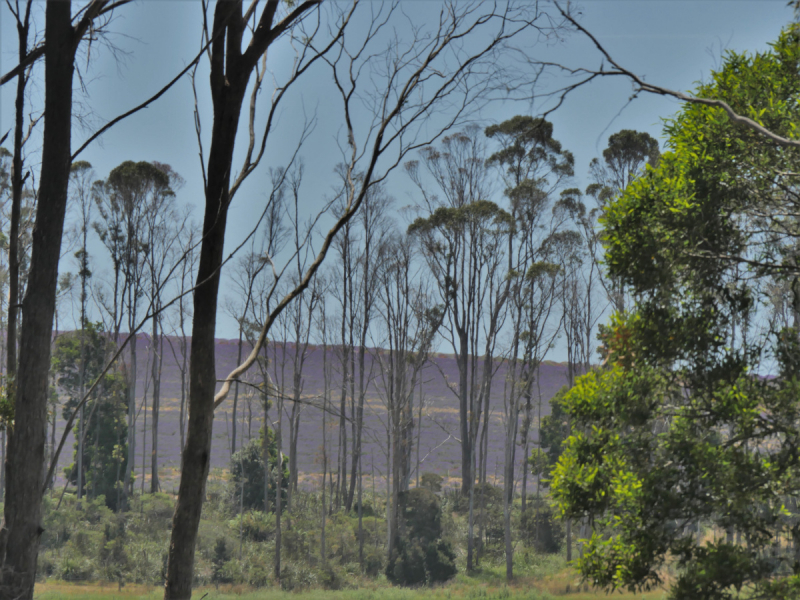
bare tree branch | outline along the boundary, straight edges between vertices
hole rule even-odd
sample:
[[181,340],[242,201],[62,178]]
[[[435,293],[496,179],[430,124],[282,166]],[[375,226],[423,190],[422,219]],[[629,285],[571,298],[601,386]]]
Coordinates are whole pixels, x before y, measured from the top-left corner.
[[587,78],[562,90],[560,95],[559,106],[569,92],[597,77],[604,76],[624,76],[633,81],[637,89],[636,93],[645,92],[663,96],[673,97],[686,103],[722,108],[733,122],[747,127],[780,145],[790,147],[800,147],[800,141],[783,137],[769,130],[752,119],[739,114],[728,104],[722,100],[696,97],[674,90],[646,82],[639,76],[621,66],[586,28],[579,24],[575,18],[556,1],[556,6],[563,17],[568,21],[580,32],[587,36],[606,59],[615,68],[608,70],[603,69],[595,71],[583,68],[575,69],[567,69],[560,65],[553,65],[576,74],[581,73],[587,74]]

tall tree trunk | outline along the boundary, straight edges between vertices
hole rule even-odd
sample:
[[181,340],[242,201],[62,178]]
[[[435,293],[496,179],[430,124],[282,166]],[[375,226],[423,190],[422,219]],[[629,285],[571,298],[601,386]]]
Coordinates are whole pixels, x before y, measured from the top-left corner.
[[470,482],[472,478],[472,460],[471,441],[469,429],[470,418],[468,387],[468,363],[469,359],[468,344],[468,338],[466,332],[458,331],[460,347],[458,358],[459,378],[459,417],[461,441],[461,459],[462,465],[461,474],[462,478],[461,495],[466,498],[470,492]]
[[[22,156],[24,113],[24,91],[26,86],[27,76],[24,71],[18,76],[15,102],[14,150],[12,161],[12,202],[10,215],[8,260],[9,292],[8,323],[6,342],[6,375],[8,381],[13,382],[17,368],[17,332],[19,293],[19,227],[21,216],[21,208],[24,180],[22,172],[23,166]],[[20,62],[27,55],[30,2],[26,6],[26,15],[22,23],[18,23],[18,54]]]
[[182,456],[185,445],[185,437],[186,433],[185,429],[186,415],[186,376],[188,368],[188,363],[187,340],[183,330],[183,315],[181,315],[181,339],[180,344],[182,356],[182,364],[180,368],[181,378],[181,392],[179,417],[180,439],[180,451]]
[[130,348],[130,366],[128,370],[128,413],[127,417],[128,437],[128,459],[126,465],[124,487],[127,498],[133,494],[134,479],[136,440],[136,388],[137,366],[137,335],[133,333],[133,338],[129,344]]
[[[236,452],[236,443],[237,429],[236,417],[238,404],[239,386],[238,379],[234,384],[234,393],[232,407],[232,421],[231,444],[231,456]],[[243,338],[243,332],[242,323],[245,315],[243,315],[239,325],[237,364],[241,364],[242,360]],[[247,304],[245,307],[245,314],[247,310]]]
[[[229,72],[221,85],[212,85],[214,117],[207,172],[206,203],[194,303],[191,348],[188,430],[182,461],[181,478],[170,543],[165,594],[165,600],[182,600],[191,598],[196,542],[210,460],[216,379],[214,346],[219,285],[227,217],[230,174],[235,139],[246,82],[238,80]],[[227,11],[236,9],[236,3],[218,3],[215,8],[215,30],[222,25],[228,16]],[[222,60],[225,37],[212,43],[213,52]]]
[[10,432],[6,465],[7,491],[4,512],[5,521],[0,540],[0,562],[3,566],[2,584],[5,597],[27,600],[33,597],[42,515],[42,492],[47,414],[48,378],[60,248],[66,208],[70,161],[72,86],[76,43],[71,25],[71,2],[61,0],[48,2],[46,9],[45,44],[45,94],[44,127],[39,194],[27,289],[23,303],[23,319],[20,340],[20,355],[14,396],[15,414],[14,429]]
[[325,307],[323,303],[322,309],[323,321],[323,343],[322,347],[323,355],[323,400],[322,423],[322,465],[323,469],[322,476],[322,489],[321,500],[322,504],[320,550],[320,557],[322,565],[325,566],[327,557],[326,550],[326,479],[328,466],[327,443],[327,413],[329,402],[329,391],[330,379],[328,369],[328,354],[326,329],[324,318]]
[[158,473],[158,434],[160,399],[160,388],[163,359],[163,352],[162,333],[158,328],[159,316],[153,316],[153,334],[154,354],[152,366],[153,389],[152,402],[152,423],[151,446],[151,476],[150,493],[154,493],[158,492],[160,487]]
[[277,464],[275,508],[275,552],[274,575],[276,581],[280,586],[281,576],[282,516],[282,495],[283,473],[282,434],[283,394],[278,400],[278,416],[276,430]]
[[[12,161],[12,202],[10,214],[8,259],[9,301],[7,316],[6,347],[6,380],[8,400],[13,403],[17,366],[17,329],[19,306],[19,228],[24,180],[22,173],[23,165],[22,156],[24,112],[24,92],[27,80],[26,72],[22,71],[18,76],[15,103],[14,149]],[[23,21],[17,23],[18,37],[18,57],[21,62],[27,53],[30,6],[30,0],[26,4],[26,13]],[[3,434],[3,455],[0,469],[0,500],[2,500],[5,487],[5,477],[6,443],[10,443],[10,437]]]
[[[366,392],[365,367],[365,342],[366,336],[362,334],[358,354],[359,375],[358,394],[358,399],[352,412],[353,422],[353,458],[351,466],[351,479],[349,499],[348,505],[351,506],[354,492],[357,485],[356,479],[361,477],[360,470],[360,459],[362,443],[364,405]],[[355,372],[354,361],[351,361],[351,367],[353,371],[353,383],[354,383]],[[352,357],[355,358],[355,352]]]

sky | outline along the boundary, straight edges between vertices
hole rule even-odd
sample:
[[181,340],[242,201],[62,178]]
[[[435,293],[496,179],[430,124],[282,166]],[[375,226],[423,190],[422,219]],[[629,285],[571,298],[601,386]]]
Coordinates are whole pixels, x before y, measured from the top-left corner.
[[[582,24],[591,31],[620,64],[656,84],[685,92],[708,77],[726,51],[764,51],[793,16],[785,0],[698,0],[590,1],[579,3]],[[73,129],[73,150],[103,123],[146,99],[172,78],[199,52],[202,21],[201,4],[186,0],[157,1],[147,0],[122,7],[109,25],[108,42],[116,48],[113,52],[101,43],[81,58],[76,110],[81,117]],[[271,136],[264,161],[235,198],[228,221],[227,253],[241,242],[262,210],[269,188],[269,169],[285,165],[298,140],[297,123],[313,122],[313,134],[301,151],[307,174],[303,187],[303,209],[313,215],[329,196],[335,182],[333,168],[340,158],[336,140],[341,141],[342,128],[328,78],[319,69],[300,82],[290,100],[279,110],[275,134]],[[99,179],[124,160],[148,160],[170,164],[186,181],[177,198],[193,207],[198,223],[202,218],[203,183],[196,135],[191,80],[186,76],[153,105],[114,127],[80,156],[92,164]],[[603,152],[608,136],[624,128],[649,132],[663,144],[662,121],[681,108],[675,100],[645,94],[630,102],[631,84],[621,78],[608,78],[576,90],[550,118],[554,125],[554,137],[575,155],[575,187],[586,187],[589,161]],[[570,66],[596,68],[602,61],[589,40],[573,34],[554,46],[527,46],[531,40],[521,40],[533,57],[555,61]],[[4,73],[16,64],[16,30],[5,3],[0,8],[0,70]],[[500,101],[483,112],[480,123],[484,126],[538,110],[536,104]],[[202,64],[197,73],[198,106],[206,151],[211,123],[206,64]],[[439,6],[436,0],[401,0],[400,8],[422,22],[435,16]],[[0,88],[0,136],[13,127],[13,83]],[[412,188],[405,175],[397,172],[389,181],[389,189],[399,207],[415,202]],[[294,52],[285,44],[272,50],[268,64],[277,79]],[[217,328],[217,337],[232,338],[237,335],[236,321],[221,312]],[[94,272],[100,276],[108,270],[98,241],[90,250]],[[41,106],[43,68],[38,67],[39,79],[29,88],[33,107]],[[35,134],[27,160],[35,172],[39,166]],[[34,12],[41,30],[44,2],[35,2]],[[62,270],[77,270],[69,255],[62,261]],[[223,283],[221,297],[224,302],[227,285]],[[558,80],[550,80],[546,85],[560,85]],[[380,6],[376,3],[366,3],[365,8]]]

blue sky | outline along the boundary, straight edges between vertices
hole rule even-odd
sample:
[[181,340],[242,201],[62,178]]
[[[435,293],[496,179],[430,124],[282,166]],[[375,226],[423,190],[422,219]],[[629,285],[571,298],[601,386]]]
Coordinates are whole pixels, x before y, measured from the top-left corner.
[[[667,1],[593,1],[582,2],[582,22],[621,64],[654,83],[680,90],[690,90],[694,83],[706,79],[725,51],[763,51],[793,16],[785,0]],[[199,2],[181,0],[160,2],[150,0],[123,7],[110,25],[110,41],[118,48],[115,55],[102,46],[92,49],[92,59],[87,68],[85,55],[80,65],[85,88],[76,95],[84,119],[73,132],[73,148],[100,125],[154,93],[194,57],[199,48],[202,16]],[[187,180],[178,198],[194,206],[197,220],[202,216],[202,179],[194,126],[191,84],[187,77],[155,104],[115,127],[80,157],[92,163],[99,179],[124,160],[155,160],[169,164]],[[228,247],[235,247],[259,213],[267,192],[268,168],[285,164],[287,152],[297,142],[296,123],[317,116],[312,141],[302,152],[309,175],[304,189],[309,215],[321,205],[334,183],[332,168],[338,160],[335,141],[342,128],[329,104],[331,96],[320,76],[305,79],[279,115],[279,123],[262,165],[238,194],[229,219]],[[676,113],[678,101],[645,95],[628,104],[632,89],[628,81],[617,78],[599,81],[575,92],[553,116],[554,136],[576,156],[576,187],[585,187],[589,161],[603,152],[608,136],[622,129],[645,130],[661,140],[661,119]],[[573,35],[554,47],[531,49],[532,54],[572,66],[598,67],[601,59],[588,40]],[[5,72],[16,64],[16,31],[5,3],[0,9],[0,71]],[[483,115],[485,125],[533,110],[525,103],[496,104]],[[0,88],[0,135],[12,128],[14,84]],[[206,67],[200,67],[197,82],[204,134],[211,129]],[[413,202],[410,185],[400,173],[390,180],[390,190],[400,206]],[[434,0],[403,0],[403,9],[421,19],[438,7]],[[293,56],[289,47],[276,47],[268,59],[276,72]],[[233,320],[220,314],[218,337],[234,337],[237,329]],[[30,90],[33,107],[41,106],[42,83],[34,83]],[[95,273],[103,272],[102,250],[95,248]],[[34,4],[38,23],[43,23],[44,2]],[[28,161],[35,166],[38,157],[34,138]]]

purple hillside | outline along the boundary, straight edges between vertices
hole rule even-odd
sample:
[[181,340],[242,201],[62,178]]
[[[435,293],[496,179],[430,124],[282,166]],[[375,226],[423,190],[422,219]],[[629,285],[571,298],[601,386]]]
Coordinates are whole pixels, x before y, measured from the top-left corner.
[[[433,472],[445,477],[445,486],[455,487],[460,484],[460,448],[457,397],[447,384],[458,382],[458,372],[454,356],[436,353],[423,371],[423,406],[420,445],[421,472]],[[163,491],[176,494],[180,473],[180,440],[179,425],[181,390],[179,338],[165,338],[159,422],[159,475]],[[298,461],[300,486],[316,488],[322,472],[323,419],[321,410],[309,404],[322,404],[323,384],[323,348],[309,345],[303,373],[301,423],[298,440]],[[375,477],[376,482],[385,482],[388,434],[385,401],[381,394],[381,369],[373,349],[367,353],[365,372],[369,385],[365,408],[363,470],[366,477]],[[152,383],[150,379],[151,342],[149,336],[140,334],[137,339],[138,368],[137,403],[136,486],[141,487],[144,466],[146,482],[150,477]],[[498,364],[491,391],[487,472],[490,481],[501,475],[505,435],[502,419],[506,364]],[[255,365],[242,379],[255,385],[240,384],[237,414],[237,449],[260,432],[264,417],[259,391],[256,387],[262,378]],[[540,367],[538,382],[534,384],[534,416],[532,438],[535,442],[538,417],[549,415],[549,400],[567,381],[566,364],[546,361]],[[228,469],[231,455],[233,389],[216,414],[212,450],[212,468]],[[238,363],[238,341],[221,339],[216,341],[217,379],[223,379]],[[337,411],[341,396],[341,355],[339,347],[328,347],[328,362],[332,369],[331,402]],[[335,467],[338,437],[338,417],[327,415],[327,433],[329,461]],[[270,374],[280,388],[283,343],[269,345]],[[294,344],[286,343],[285,392],[289,396]],[[72,440],[69,440],[60,459],[59,475],[63,486],[63,467],[72,462]],[[286,400],[283,418],[283,451],[288,454],[288,416],[292,403]],[[517,472],[522,461],[522,450],[517,451]],[[274,424],[276,407],[272,406],[269,417]],[[142,430],[146,408],[147,430]],[[242,351],[245,357],[250,348],[245,344]]]

